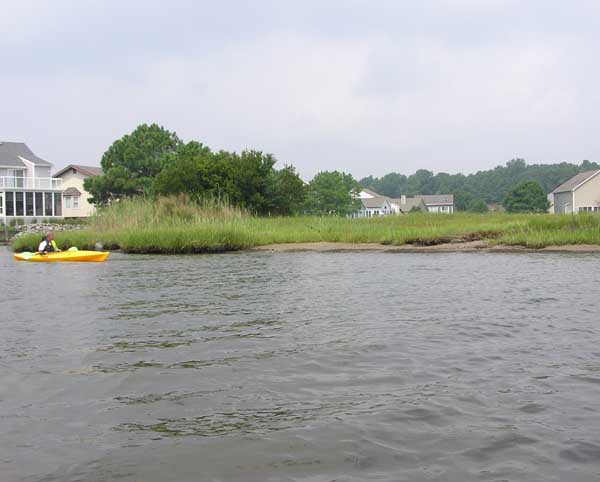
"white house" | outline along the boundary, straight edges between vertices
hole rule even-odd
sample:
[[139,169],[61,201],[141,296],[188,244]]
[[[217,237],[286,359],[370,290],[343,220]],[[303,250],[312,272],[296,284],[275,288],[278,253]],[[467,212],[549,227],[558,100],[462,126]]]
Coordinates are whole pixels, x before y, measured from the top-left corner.
[[355,217],[367,217],[382,216],[392,214],[392,208],[389,199],[386,197],[367,189],[364,189],[357,195],[361,202],[361,208],[355,215]]
[[553,212],[556,214],[586,212],[596,212],[600,211],[600,170],[593,170],[580,173],[565,182],[552,191],[553,201]]
[[397,199],[384,196],[368,189],[362,189],[358,196],[362,204],[360,211],[356,215],[356,217],[369,217],[381,215],[396,214],[404,214],[413,211],[419,211],[443,213],[450,213],[454,212],[454,197],[452,194],[446,195],[420,195],[413,197],[408,197],[404,195]]
[[427,211],[437,213],[444,213],[449,214],[454,212],[454,196],[451,194],[444,194],[440,195],[420,195],[415,197],[422,199],[427,208]]
[[53,175],[54,179],[61,179],[64,191],[63,194],[63,214],[65,218],[70,217],[87,217],[93,214],[95,210],[95,206],[88,202],[89,194],[84,188],[84,180],[89,177],[102,175],[102,169],[99,167],[78,165],[70,164]]
[[0,220],[6,224],[14,220],[46,219],[47,218],[62,217],[62,180],[52,178],[51,173],[52,163],[38,157],[22,142],[0,142]]

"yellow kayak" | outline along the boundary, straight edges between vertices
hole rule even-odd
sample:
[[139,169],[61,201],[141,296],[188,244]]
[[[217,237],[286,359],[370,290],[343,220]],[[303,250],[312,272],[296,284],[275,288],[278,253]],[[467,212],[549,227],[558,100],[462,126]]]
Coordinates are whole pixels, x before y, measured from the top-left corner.
[[106,260],[110,252],[105,252],[78,250],[68,250],[70,251],[52,252],[45,254],[27,252],[19,253],[15,253],[13,256],[14,260],[18,261],[41,262],[102,262]]

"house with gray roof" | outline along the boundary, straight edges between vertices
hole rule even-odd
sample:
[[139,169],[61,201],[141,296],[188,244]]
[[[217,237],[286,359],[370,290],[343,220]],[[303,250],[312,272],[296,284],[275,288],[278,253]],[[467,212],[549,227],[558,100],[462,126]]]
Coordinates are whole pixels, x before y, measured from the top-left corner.
[[453,213],[455,209],[454,202],[454,198],[453,194],[441,194],[437,195],[421,195],[415,196],[422,200],[426,206],[428,212],[440,213],[444,213],[448,214]]
[[367,189],[364,189],[357,195],[361,202],[361,207],[358,212],[353,216],[357,217],[367,217],[382,216],[392,214],[392,209],[389,198]]
[[51,177],[51,171],[53,164],[39,157],[31,151],[25,143],[0,141],[0,222],[7,224],[14,220],[25,220],[33,218],[45,218],[62,217],[62,181]]
[[600,170],[591,170],[576,175],[553,190],[551,194],[553,198],[553,212],[557,214],[586,212],[596,212],[600,211]]
[[368,189],[362,189],[358,196],[362,204],[362,208],[354,217],[369,217],[381,215],[396,214],[404,214],[416,211],[448,213],[454,212],[454,198],[452,194],[446,195],[420,195],[413,197],[408,197],[403,195],[399,198],[389,198]]
[[421,211],[427,212],[427,208],[425,204],[421,198],[417,197],[407,197],[403,195],[399,198],[394,198],[390,200],[393,212],[399,214],[405,214],[410,212]]

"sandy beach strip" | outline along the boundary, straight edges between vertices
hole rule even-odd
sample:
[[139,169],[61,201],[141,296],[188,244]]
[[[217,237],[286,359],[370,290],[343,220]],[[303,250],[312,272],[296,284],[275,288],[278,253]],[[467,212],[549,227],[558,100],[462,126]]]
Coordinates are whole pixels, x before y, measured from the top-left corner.
[[386,245],[374,243],[343,243],[325,242],[273,244],[254,247],[249,250],[253,251],[287,253],[298,252],[317,252],[321,253],[338,252],[375,252],[398,253],[443,253],[466,252],[559,252],[582,253],[600,253],[600,245],[572,245],[552,246],[536,249],[520,246],[498,245],[479,240],[477,241],[444,243],[430,246],[404,245]]

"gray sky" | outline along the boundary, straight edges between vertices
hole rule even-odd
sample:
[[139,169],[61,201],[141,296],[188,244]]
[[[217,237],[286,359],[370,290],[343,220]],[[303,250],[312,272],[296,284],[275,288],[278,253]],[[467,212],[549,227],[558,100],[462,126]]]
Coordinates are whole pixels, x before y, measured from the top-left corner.
[[600,3],[596,0],[332,0],[172,1],[0,0],[0,140],[26,141],[35,153],[61,167],[69,163],[99,164],[102,153],[115,140],[144,122],[161,124],[186,140],[199,140],[215,149],[253,148],[274,153],[281,163],[293,163],[307,180],[320,170],[344,169],[358,178],[394,171],[409,174],[420,168],[450,172],[475,172],[521,156],[529,162],[600,160],[600,68],[597,61],[600,41]]

